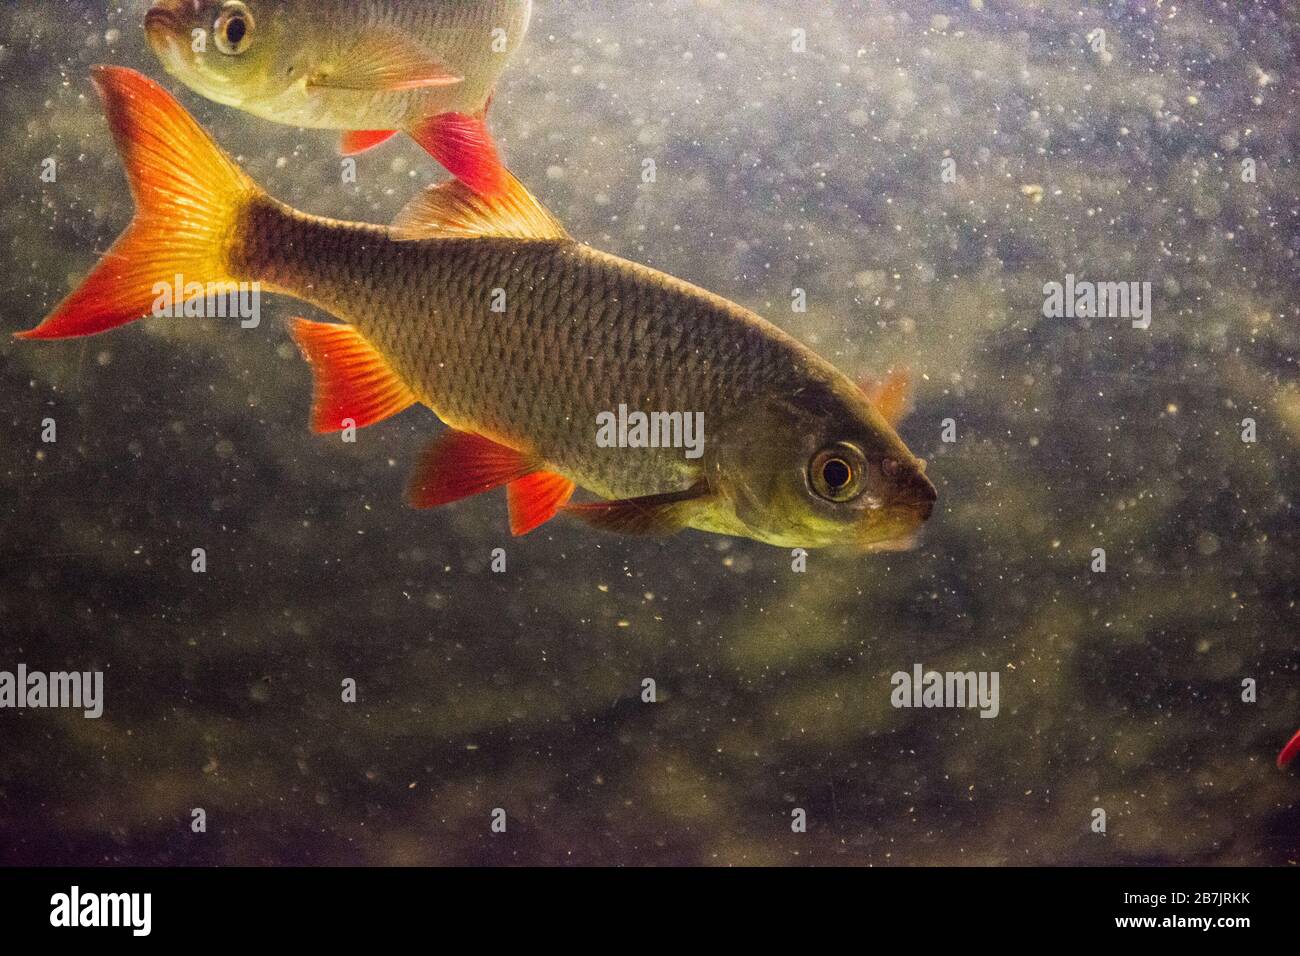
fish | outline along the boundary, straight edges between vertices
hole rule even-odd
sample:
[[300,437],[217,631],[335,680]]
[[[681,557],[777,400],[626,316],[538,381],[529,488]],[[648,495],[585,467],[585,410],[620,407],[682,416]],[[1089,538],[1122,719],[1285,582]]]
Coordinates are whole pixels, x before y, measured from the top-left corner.
[[[290,328],[314,375],[311,429],[324,434],[373,425],[420,403],[448,426],[420,456],[406,495],[417,509],[444,505],[505,486],[512,533],[526,534],[562,513],[599,529],[627,534],[670,535],[688,528],[794,548],[837,547],[873,552],[910,547],[938,498],[924,467],[859,385],[793,337],[734,302],[659,271],[580,244],[516,179],[489,198],[452,179],[418,193],[391,226],[344,222],[301,213],[274,199],[248,177],[165,89],[130,68],[100,66],[92,72],[136,203],[135,219],[81,285],[21,340],[54,340],[101,333],[150,314],[159,290],[243,283],[309,303],[338,321],[293,320]],[[671,442],[605,447],[598,439],[602,420],[622,407],[631,413],[699,416],[703,432],[698,457]],[[579,487],[593,500],[571,500]]]
[[485,117],[499,77],[527,34],[533,8],[529,0],[157,0],[144,17],[147,40],[167,72],[203,97],[271,121],[300,127],[343,130],[340,151],[350,157],[382,144],[400,130],[406,132],[450,172],[478,192],[491,194],[506,183],[500,158]]
[[1300,752],[1300,731],[1297,731],[1284,746],[1276,759],[1276,764],[1279,769],[1284,769],[1292,763]]

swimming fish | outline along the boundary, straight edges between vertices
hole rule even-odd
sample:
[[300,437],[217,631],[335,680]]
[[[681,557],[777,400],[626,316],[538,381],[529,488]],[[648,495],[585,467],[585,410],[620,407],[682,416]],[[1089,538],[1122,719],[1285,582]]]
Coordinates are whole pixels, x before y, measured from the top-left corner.
[[1297,731],[1279,753],[1276,762],[1278,769],[1285,769],[1293,761],[1300,752],[1300,731]]
[[344,130],[341,151],[350,156],[380,144],[400,130],[409,133],[441,164],[477,192],[492,193],[504,184],[503,170],[484,118],[495,87],[509,59],[523,41],[532,14],[530,0],[157,0],[144,19],[148,40],[167,71],[202,96],[270,120],[295,126]]
[[[451,428],[426,451],[410,484],[409,501],[418,508],[440,505],[506,485],[512,532],[527,533],[563,510],[598,527],[625,533],[671,533],[687,527],[793,547],[848,545],[865,551],[906,547],[933,509],[937,493],[916,458],[859,386],[792,337],[733,302],[662,273],[580,244],[513,178],[496,197],[479,196],[455,179],[419,193],[391,228],[308,216],[274,200],[248,178],[163,88],[124,67],[97,67],[94,76],[137,203],[136,218],[84,283],[24,339],[55,339],[104,332],[150,313],[159,291],[177,285],[246,282],[314,304],[343,322],[294,321],[292,331],[316,376],[312,426],[318,433],[365,427],[420,402]],[[705,431],[697,458],[681,447],[603,447],[598,423],[617,411],[698,417]],[[577,485],[605,500],[570,502]]]

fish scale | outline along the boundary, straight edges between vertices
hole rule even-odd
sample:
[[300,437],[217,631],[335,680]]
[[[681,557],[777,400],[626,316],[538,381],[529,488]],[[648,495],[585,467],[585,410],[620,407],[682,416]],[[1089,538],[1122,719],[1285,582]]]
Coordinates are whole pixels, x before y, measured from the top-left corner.
[[[809,351],[752,313],[687,284],[569,240],[463,239],[402,240],[383,230],[307,217],[275,204],[252,214],[245,246],[233,253],[237,276],[259,280],[355,324],[419,398],[449,424],[543,456],[551,468],[604,496],[631,497],[684,489],[700,476],[702,462],[685,458],[683,449],[603,449],[596,446],[596,414],[626,405],[632,410],[704,412],[705,430],[772,388],[795,388],[809,377],[837,375]],[[492,313],[489,303],[495,288],[505,289],[506,313]]]
[[[474,112],[484,104],[509,56],[523,39],[531,13],[531,0],[502,0],[493,4],[477,0],[375,0],[358,5],[347,3],[331,15],[315,0],[305,0],[302,9],[292,4],[280,14],[291,24],[306,31],[306,38],[295,45],[298,50],[314,51],[328,63],[331,49],[349,37],[347,33],[340,35],[338,24],[347,23],[354,32],[373,27],[386,27],[417,40],[438,53],[442,63],[465,79],[458,85],[433,89],[377,94],[335,92],[328,96],[316,96],[297,105],[285,98],[269,101],[259,112],[278,121],[323,128],[404,128],[415,120],[434,113],[450,111]],[[506,29],[508,48],[503,54],[491,50],[493,28]]]

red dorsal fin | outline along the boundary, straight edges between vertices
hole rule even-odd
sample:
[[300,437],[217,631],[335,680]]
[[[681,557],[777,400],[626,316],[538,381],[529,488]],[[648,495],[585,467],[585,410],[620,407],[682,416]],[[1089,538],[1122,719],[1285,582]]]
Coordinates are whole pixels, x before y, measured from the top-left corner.
[[410,131],[410,135],[443,166],[476,193],[485,196],[495,196],[508,182],[493,140],[482,117],[459,113],[445,113],[428,118]]
[[344,131],[340,146],[340,153],[344,156],[353,156],[367,151],[382,144],[396,134],[396,130],[361,130],[357,131]]
[[564,476],[551,472],[539,471],[509,483],[507,491],[512,535],[518,536],[526,534],[550,520],[569,499],[575,490],[575,484]]
[[499,444],[476,434],[451,430],[433,442],[425,451],[412,477],[407,494],[409,503],[415,508],[430,508],[482,493],[524,477],[538,470],[539,464],[536,458]]
[[859,386],[866,395],[871,403],[881,414],[891,426],[897,426],[911,409],[912,402],[910,373],[904,369],[891,369],[882,380],[867,379],[860,382]]
[[393,371],[383,357],[355,328],[345,325],[315,322],[299,318],[292,320],[291,332],[313,370],[315,391],[311,423],[312,430],[321,433],[341,431],[349,418],[358,428],[378,422],[404,410],[417,401],[417,397]]
[[486,196],[476,193],[460,180],[452,180],[429,187],[412,199],[397,217],[393,227],[402,239],[437,238],[479,238],[483,237],[566,240],[570,238],[558,220],[511,174],[503,172],[503,185],[495,195]]

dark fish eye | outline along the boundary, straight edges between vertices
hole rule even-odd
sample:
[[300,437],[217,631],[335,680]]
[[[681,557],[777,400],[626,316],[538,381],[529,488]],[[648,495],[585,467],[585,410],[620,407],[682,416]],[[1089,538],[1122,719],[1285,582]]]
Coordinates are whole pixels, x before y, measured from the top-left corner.
[[244,3],[234,0],[223,6],[214,26],[214,36],[217,47],[224,55],[238,55],[246,51],[251,43],[254,21],[250,12]]
[[838,443],[816,454],[809,468],[809,482],[813,491],[819,496],[834,502],[848,501],[860,493],[865,462],[861,453],[857,448],[847,443]]
[[853,472],[851,466],[840,458],[832,458],[825,461],[822,466],[822,472],[823,480],[830,489],[838,491],[851,481]]

